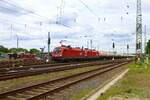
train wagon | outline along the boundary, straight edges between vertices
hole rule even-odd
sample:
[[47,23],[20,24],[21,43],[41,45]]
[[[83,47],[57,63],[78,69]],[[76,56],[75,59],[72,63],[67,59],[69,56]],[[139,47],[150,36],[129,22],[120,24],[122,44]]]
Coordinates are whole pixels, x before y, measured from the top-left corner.
[[92,59],[100,57],[99,56],[99,52],[95,50],[86,49],[84,50],[85,52],[85,59]]

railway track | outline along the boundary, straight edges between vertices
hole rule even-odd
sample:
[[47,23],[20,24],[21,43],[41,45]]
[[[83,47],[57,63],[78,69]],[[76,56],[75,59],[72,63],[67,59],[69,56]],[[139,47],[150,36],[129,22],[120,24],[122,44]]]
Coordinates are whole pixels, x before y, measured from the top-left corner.
[[120,63],[116,63],[103,65],[102,67],[92,70],[85,72],[84,72],[77,74],[65,77],[52,80],[39,84],[18,89],[3,93],[0,94],[0,99],[3,100],[32,100],[45,99],[47,98],[48,100],[53,98],[51,98],[53,94],[65,89],[66,88],[71,86],[82,81],[84,81],[86,80],[94,77],[105,73],[122,66],[128,63],[129,62],[124,62]]
[[[36,67],[37,68],[32,67],[28,70],[20,70],[20,69],[14,72],[7,73],[3,74],[0,74],[0,81],[8,80],[11,79],[24,77],[28,76],[37,75],[45,73],[60,71],[63,71],[72,69],[85,67],[97,65],[100,65],[112,63],[112,61],[107,61],[105,62],[93,62],[80,64],[78,63],[74,64],[64,65],[52,66],[54,67],[50,66],[48,66],[44,67],[46,66],[40,67],[42,66]],[[124,60],[120,61],[113,62],[115,63],[124,62]]]
[[[39,68],[52,67],[57,66],[68,65],[75,64],[79,64],[79,62],[69,62],[71,63],[61,63],[47,64],[33,65],[24,66],[12,67],[0,67],[0,74],[2,74],[9,71],[14,70],[27,70],[31,68]],[[102,63],[105,62],[103,63],[108,62],[113,62],[110,60],[106,60],[108,61],[101,61]],[[86,62],[80,62],[81,63],[88,63]],[[117,61],[119,61],[118,59]],[[94,62],[96,62],[95,60]],[[121,58],[121,60],[122,60],[122,59]],[[92,62],[92,61],[91,60],[91,62]],[[98,60],[98,62],[99,62],[99,61]]]
[[41,68],[50,67],[59,66],[73,64],[77,64],[75,62],[73,63],[62,63],[50,64],[46,64],[34,65],[26,66],[12,67],[4,67],[0,68],[0,74],[6,74],[4,73],[11,71],[16,70],[20,71],[18,70],[28,70],[32,68]]

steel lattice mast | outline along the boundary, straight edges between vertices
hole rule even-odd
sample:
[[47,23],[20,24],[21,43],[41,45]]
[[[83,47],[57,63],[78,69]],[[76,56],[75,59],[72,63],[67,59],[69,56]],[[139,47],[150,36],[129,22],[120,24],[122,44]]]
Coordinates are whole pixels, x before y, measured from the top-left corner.
[[142,56],[142,15],[141,4],[141,0],[137,0],[137,7],[136,20],[136,56],[139,58],[143,57]]

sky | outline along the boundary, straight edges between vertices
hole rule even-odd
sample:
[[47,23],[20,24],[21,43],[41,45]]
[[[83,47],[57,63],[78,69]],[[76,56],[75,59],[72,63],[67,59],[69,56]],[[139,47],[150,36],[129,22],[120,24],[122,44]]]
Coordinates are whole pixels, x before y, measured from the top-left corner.
[[[135,53],[135,38],[136,16],[136,0],[0,0],[0,45],[2,45],[9,48],[16,47],[16,41],[18,36],[19,40],[19,47],[28,49],[35,48],[39,49],[45,46],[47,52],[47,40],[48,32],[50,32],[51,40],[51,51],[55,47],[60,45],[60,41],[64,41],[62,43],[66,45],[70,45],[74,47],[81,47],[90,48],[90,40],[92,40],[92,48],[97,50],[104,51],[108,51],[106,52],[112,51],[112,43],[115,42],[115,50],[119,53],[123,53],[127,51],[126,48],[127,44],[129,44],[131,53]],[[150,14],[150,5],[149,0],[142,0],[143,28],[145,24],[147,27],[147,39],[150,39],[150,18],[149,20]]]

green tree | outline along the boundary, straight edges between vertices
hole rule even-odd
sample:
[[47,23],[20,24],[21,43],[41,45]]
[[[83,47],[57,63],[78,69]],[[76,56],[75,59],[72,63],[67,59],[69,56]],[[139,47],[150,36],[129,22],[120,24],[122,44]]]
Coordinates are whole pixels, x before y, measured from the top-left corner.
[[33,54],[40,55],[40,50],[33,48],[32,49],[31,48],[29,52]]
[[147,44],[145,50],[146,48],[146,53],[150,55],[150,39]]
[[12,53],[16,53],[23,52],[27,53],[29,51],[27,49],[21,48],[11,48],[10,51]]
[[8,53],[9,51],[9,49],[3,46],[0,46],[0,53]]

